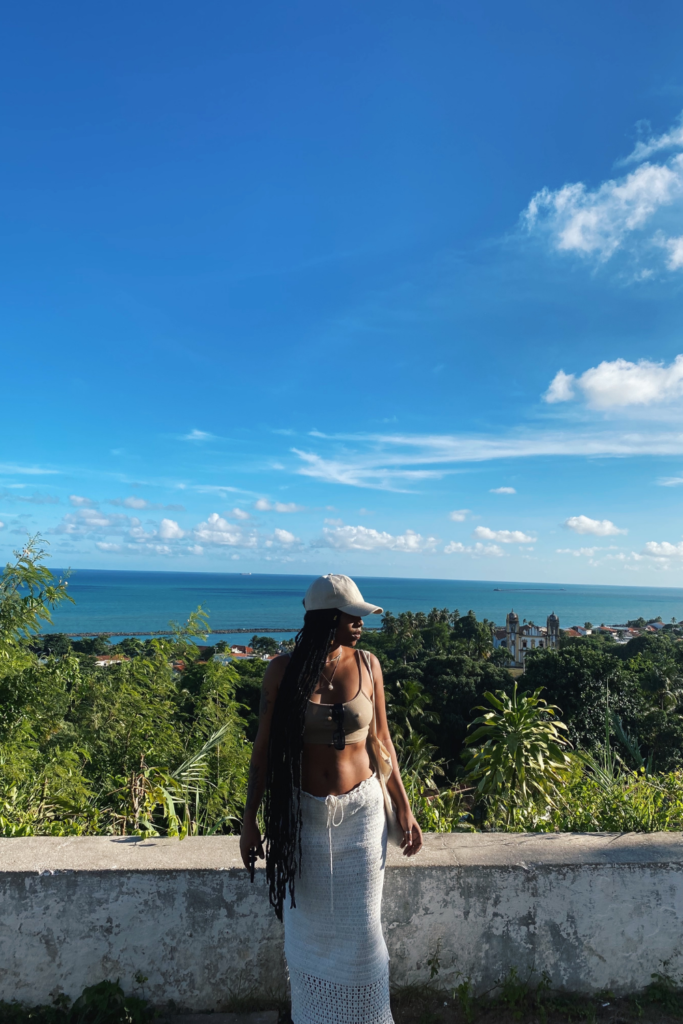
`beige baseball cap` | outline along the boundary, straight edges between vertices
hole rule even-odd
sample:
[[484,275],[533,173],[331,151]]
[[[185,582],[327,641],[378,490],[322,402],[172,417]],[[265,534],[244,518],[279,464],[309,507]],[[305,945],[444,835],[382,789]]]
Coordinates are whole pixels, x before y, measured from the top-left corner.
[[359,616],[382,613],[383,609],[365,601],[356,583],[348,576],[337,574],[328,574],[319,577],[311,584],[306,593],[304,600],[305,611],[335,609],[350,615]]

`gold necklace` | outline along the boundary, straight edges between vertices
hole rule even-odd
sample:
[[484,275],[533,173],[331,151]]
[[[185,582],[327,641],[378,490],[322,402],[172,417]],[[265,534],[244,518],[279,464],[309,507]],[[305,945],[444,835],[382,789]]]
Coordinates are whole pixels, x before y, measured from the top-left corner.
[[[334,668],[331,676],[328,681],[328,679],[321,670],[321,675],[323,679],[327,684],[328,691],[332,691],[334,689],[333,680],[343,652],[341,652],[336,658],[331,660],[334,662]],[[328,664],[326,661],[326,665]]]

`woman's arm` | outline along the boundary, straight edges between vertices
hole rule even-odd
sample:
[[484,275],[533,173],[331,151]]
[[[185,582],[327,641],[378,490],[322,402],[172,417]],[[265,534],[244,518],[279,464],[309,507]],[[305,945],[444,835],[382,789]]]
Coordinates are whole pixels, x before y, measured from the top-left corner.
[[410,856],[416,854],[422,848],[423,842],[422,832],[412,812],[401,777],[398,762],[388,726],[383,678],[380,662],[374,654],[370,654],[373,677],[377,736],[390,753],[392,762],[393,770],[386,786],[396,809],[398,818],[404,833],[403,849],[405,855]]
[[249,868],[249,851],[255,849],[259,858],[263,858],[264,854],[261,837],[257,823],[257,815],[266,785],[267,761],[271,723],[276,696],[289,659],[287,654],[271,660],[263,677],[259,711],[259,722],[257,734],[253,746],[250,764],[247,793],[240,842],[240,852],[245,866]]

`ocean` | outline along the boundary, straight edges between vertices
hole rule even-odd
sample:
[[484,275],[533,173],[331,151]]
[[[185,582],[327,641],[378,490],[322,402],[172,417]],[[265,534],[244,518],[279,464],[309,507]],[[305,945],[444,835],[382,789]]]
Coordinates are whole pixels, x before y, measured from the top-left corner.
[[[183,622],[199,604],[209,613],[211,628],[225,630],[245,629],[267,635],[271,629],[286,629],[291,635],[301,626],[303,595],[313,577],[296,575],[97,570],[73,570],[68,589],[76,604],[64,603],[53,612],[53,625],[44,627],[43,632],[89,633],[108,632],[122,634],[166,629],[170,620]],[[428,612],[432,607],[458,609],[462,615],[472,608],[476,615],[504,625],[506,613],[513,607],[519,617],[544,625],[547,615],[555,611],[563,627],[586,622],[616,624],[639,616],[683,619],[683,588],[669,588],[563,585],[478,581],[355,577],[365,598],[396,614],[404,610]],[[235,633],[234,642],[244,642],[244,635]],[[369,617],[365,625],[373,625],[373,617]],[[223,639],[234,639],[229,632]]]

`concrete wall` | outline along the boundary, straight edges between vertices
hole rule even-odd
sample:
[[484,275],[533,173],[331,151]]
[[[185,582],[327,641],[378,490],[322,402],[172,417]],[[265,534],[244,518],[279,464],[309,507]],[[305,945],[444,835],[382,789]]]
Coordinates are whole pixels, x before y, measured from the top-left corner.
[[[554,987],[586,992],[610,988],[618,993],[642,988],[665,959],[674,974],[680,969],[683,926],[683,843],[679,834],[632,835],[428,835],[424,852],[409,862],[391,850],[385,884],[384,921],[394,984],[427,980],[427,959],[439,949],[441,983],[447,985],[469,977],[479,990],[490,987],[508,969],[548,971]],[[99,838],[0,838],[0,998],[37,1004],[63,991],[74,998],[87,983],[118,978],[126,991],[134,991],[136,971],[148,976],[144,994],[161,1005],[172,998],[180,1008],[220,1009],[233,992],[281,990],[285,983],[281,928],[269,908],[262,869],[253,886],[240,865],[236,838],[215,837],[178,840]]]

